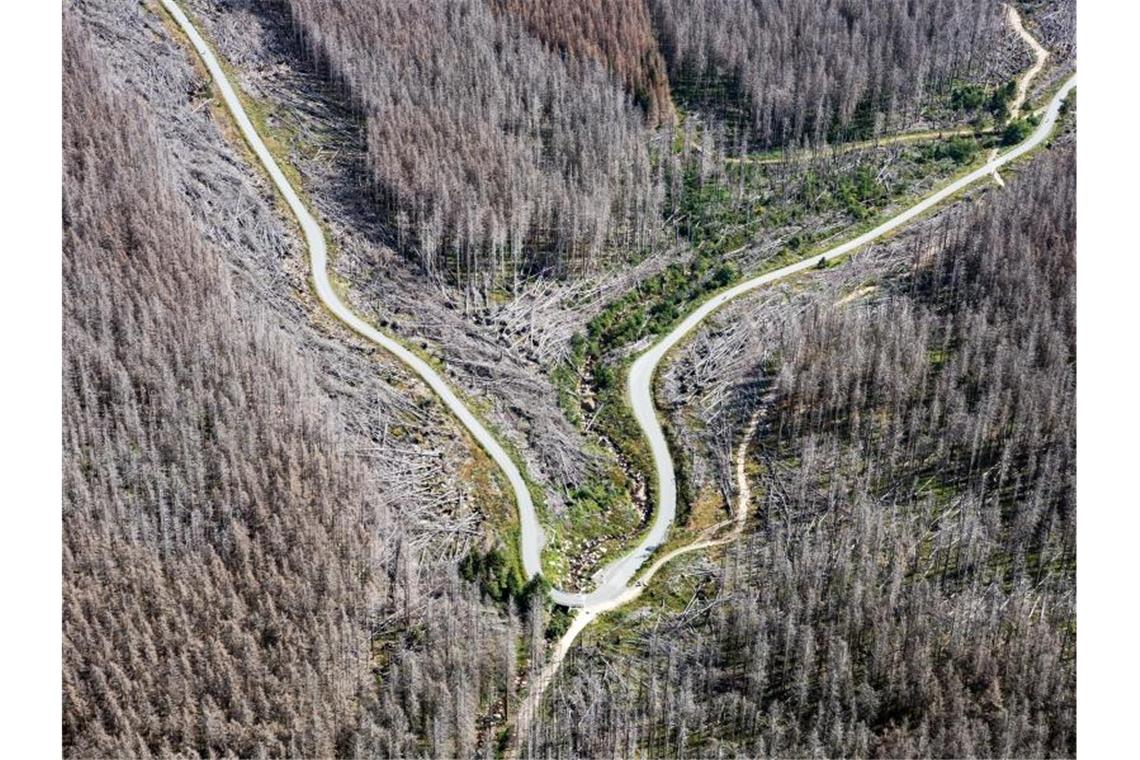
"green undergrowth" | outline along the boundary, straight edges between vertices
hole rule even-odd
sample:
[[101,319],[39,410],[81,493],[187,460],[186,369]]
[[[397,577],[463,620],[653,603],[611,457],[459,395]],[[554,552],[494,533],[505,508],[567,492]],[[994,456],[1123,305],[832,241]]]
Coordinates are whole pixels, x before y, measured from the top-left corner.
[[547,530],[547,542],[543,555],[543,573],[553,582],[562,586],[570,577],[569,570],[570,558],[576,558],[587,552],[598,554],[600,565],[624,550],[629,536],[636,533],[641,526],[642,516],[631,498],[631,489],[627,484],[627,475],[615,465],[607,477],[597,477],[574,489],[567,496],[567,508],[557,519],[551,520]]
[[1008,120],[1010,113],[1010,105],[1017,96],[1017,79],[1011,79],[1000,85],[993,87],[972,83],[956,83],[951,89],[949,101],[950,107],[969,118],[972,124],[979,128],[992,124],[1001,124]]
[[[863,162],[831,174],[809,169],[793,192],[781,198],[774,189],[769,167],[739,163],[728,164],[722,177],[701,182],[695,167],[686,172],[680,199],[680,229],[693,248],[689,261],[673,263],[614,301],[587,324],[586,332],[573,335],[568,359],[550,370],[562,409],[571,422],[609,442],[629,469],[640,474],[647,484],[650,504],[655,503],[656,487],[649,447],[629,408],[625,386],[634,344],[660,337],[707,298],[743,279],[731,255],[764,231],[799,226],[751,277],[792,264],[835,246],[838,236],[853,237],[879,224],[883,210],[909,198],[910,187],[933,175],[954,175],[980,161],[982,148],[992,143],[992,137],[956,137],[906,149],[906,167],[894,181],[881,180],[875,165]],[[583,510],[572,503],[566,517],[552,523],[557,539],[551,564],[559,569],[563,549],[600,534],[626,537],[612,542],[612,551],[604,552],[602,562],[628,546],[633,527],[624,508],[631,502],[620,486],[599,499],[592,497]],[[838,213],[843,221],[834,227],[812,231],[804,221]],[[688,513],[688,486],[679,488],[678,525],[683,525]],[[842,262],[838,258],[825,263],[829,268]],[[634,479],[624,477],[626,489]]]
[[[552,583],[541,575],[525,580],[512,551],[500,542],[485,551],[475,548],[459,562],[459,575],[466,581],[477,584],[485,597],[495,602],[505,610],[511,605],[516,609],[524,622],[533,614],[543,615],[545,639],[553,642],[564,633],[573,619],[574,612],[563,606],[555,604],[552,599]],[[526,649],[521,647],[519,657],[520,664],[526,662]]]
[[512,556],[514,552],[499,543],[485,551],[474,549],[459,563],[460,576],[470,582],[477,583],[486,596],[503,605],[513,601],[523,611],[527,610],[534,595],[549,594],[549,583],[539,575],[527,581],[519,565]]
[[693,553],[676,558],[659,571],[634,604],[625,606],[603,614],[582,633],[584,645],[596,647],[610,655],[635,654],[643,630],[642,626],[660,618],[661,614],[674,615],[683,612],[695,595],[707,595],[715,591],[714,581],[698,576],[691,572],[693,563],[700,560],[701,554]]

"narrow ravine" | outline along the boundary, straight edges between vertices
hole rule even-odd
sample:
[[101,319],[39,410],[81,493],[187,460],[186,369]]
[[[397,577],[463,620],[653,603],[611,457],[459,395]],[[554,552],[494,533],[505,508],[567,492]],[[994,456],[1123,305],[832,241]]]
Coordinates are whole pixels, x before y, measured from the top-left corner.
[[[675,516],[677,489],[671,454],[657,416],[651,389],[653,377],[664,356],[711,314],[730,301],[763,286],[803,272],[823,261],[843,256],[895,230],[950,197],[1036,147],[1048,137],[1056,122],[1062,101],[1076,85],[1075,74],[1054,95],[1037,128],[1026,140],[871,230],[847,242],[783,268],[748,279],[709,298],[634,362],[628,375],[627,394],[636,419],[651,448],[657,482],[657,503],[651,528],[637,546],[602,570],[597,588],[585,594],[553,590],[555,603],[596,612],[607,608],[630,589],[630,581],[665,538]],[[486,451],[507,478],[517,503],[520,521],[520,550],[524,570],[528,578],[540,573],[544,536],[528,486],[518,467],[502,445],[443,378],[428,362],[357,315],[339,298],[329,279],[327,246],[321,226],[301,200],[258,133],[215,54],[175,0],[160,0],[200,56],[243,136],[298,221],[308,246],[313,286],[320,301],[349,328],[394,355],[424,381]]]
[[[552,593],[555,603],[580,609],[567,633],[555,644],[546,666],[533,684],[517,723],[517,734],[523,735],[545,690],[577,635],[598,615],[636,599],[656,572],[672,559],[683,554],[727,543],[740,533],[744,525],[745,504],[743,499],[733,520],[731,534],[721,538],[703,538],[658,557],[634,585],[633,578],[666,539],[676,513],[677,486],[672,457],[654,406],[652,387],[656,372],[666,355],[710,315],[735,298],[850,253],[890,233],[1042,144],[1050,135],[1058,119],[1062,102],[1076,86],[1075,73],[1052,97],[1036,128],[1025,140],[872,229],[844,243],[780,269],[752,277],[714,295],[699,306],[633,363],[627,381],[628,399],[636,419],[650,446],[657,482],[657,502],[650,529],[637,546],[602,570],[597,588],[589,593],[570,593],[556,588]],[[299,223],[308,249],[314,290],[321,303],[350,329],[394,355],[426,383],[503,472],[514,494],[520,519],[520,553],[527,578],[541,573],[541,553],[545,538],[528,485],[510,454],[431,365],[393,337],[375,328],[352,311],[338,296],[329,279],[327,243],[319,223],[302,201],[258,133],[215,54],[175,0],[159,0],[198,53],[242,135]],[[1045,59],[1041,56],[1019,85],[1019,109],[1030,81],[1041,68]],[[1031,40],[1011,7],[1011,23]],[[747,496],[746,482],[740,493]]]
[[[652,553],[652,548],[663,542],[676,510],[676,480],[671,455],[653,403],[652,383],[662,359],[708,316],[730,301],[749,292],[850,253],[894,231],[978,181],[991,177],[1004,187],[997,170],[1046,142],[1056,125],[1062,104],[1077,84],[1075,73],[1057,90],[1045,110],[1037,127],[1023,142],[1002,153],[996,150],[985,164],[954,181],[871,230],[847,242],[783,268],[749,279],[716,295],[697,308],[672,331],[636,360],[629,373],[628,392],[638,423],[650,442],[659,486],[659,503],[651,532],[636,549],[608,568],[605,583],[618,591],[601,602],[585,596],[582,608],[570,627],[552,649],[547,663],[534,682],[516,717],[514,753],[520,749],[545,693],[578,635],[601,613],[616,609],[640,597],[646,585],[667,562],[685,554],[731,543],[743,532],[750,493],[744,470],[745,452],[757,426],[759,411],[752,416],[737,454],[736,469],[738,500],[731,533],[717,540],[703,536],[658,558],[634,585],[629,585],[638,568]],[[1027,91],[1030,80],[1041,70],[1042,57],[1020,80],[1019,91]],[[1009,6],[1011,21],[1022,35],[1027,35],[1014,8]]]
[[[746,474],[747,450],[756,432],[763,412],[761,407],[750,417],[737,450],[735,468],[737,492],[736,505],[731,519],[712,525],[702,531],[700,536],[693,542],[671,550],[656,559],[633,585],[627,587],[619,596],[608,602],[580,610],[567,630],[551,649],[546,663],[532,683],[515,719],[515,737],[520,741],[527,736],[544,694],[579,634],[601,614],[628,604],[641,596],[652,579],[666,564],[683,555],[731,543],[743,534],[752,497],[751,487]],[[715,537],[721,529],[732,526],[726,535]],[[512,757],[522,746],[516,743]]]

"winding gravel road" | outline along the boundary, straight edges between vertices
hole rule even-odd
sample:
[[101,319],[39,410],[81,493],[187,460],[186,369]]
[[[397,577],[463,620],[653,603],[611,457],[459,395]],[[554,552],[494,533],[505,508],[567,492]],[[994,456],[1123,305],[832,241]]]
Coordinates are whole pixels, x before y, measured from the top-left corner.
[[618,560],[606,572],[605,581],[593,594],[580,596],[581,606],[589,607],[620,595],[622,589],[651,552],[651,548],[663,542],[676,512],[676,483],[671,455],[653,403],[652,383],[656,370],[664,356],[706,318],[728,302],[754,290],[817,266],[821,260],[828,261],[852,252],[899,228],[969,186],[994,174],[999,168],[1025,154],[1046,140],[1057,122],[1062,102],[1077,84],[1075,73],[1052,98],[1039,124],[1027,139],[869,231],[831,249],[788,266],[746,280],[717,294],[698,307],[668,334],[636,360],[630,370],[627,391],[637,422],[647,436],[651,449],[658,481],[659,503],[652,527],[642,543],[629,554]]
[[[1075,75],[1054,95],[1034,132],[1026,140],[873,229],[845,243],[787,267],[754,277],[711,297],[634,362],[628,377],[627,393],[636,419],[648,439],[656,469],[658,502],[650,531],[635,548],[602,570],[596,590],[586,594],[553,590],[554,601],[565,606],[584,608],[574,625],[579,628],[599,613],[625,603],[640,593],[640,586],[630,586],[630,581],[665,539],[675,516],[677,489],[672,458],[654,407],[652,388],[654,374],[664,356],[709,315],[734,298],[813,267],[820,262],[847,254],[893,231],[968,186],[993,174],[997,169],[1033,149],[1047,138],[1058,118],[1061,102],[1076,85]],[[159,0],[196,49],[244,137],[301,226],[309,250],[313,285],[318,298],[335,316],[360,335],[390,352],[417,374],[431,388],[505,474],[516,499],[521,524],[521,557],[527,577],[541,573],[541,552],[545,539],[530,491],[516,464],[499,442],[428,362],[357,316],[337,295],[327,273],[327,245],[320,225],[305,206],[257,132],[213,51],[175,0]],[[672,552],[654,563],[653,571],[676,553]],[[685,552],[701,547],[693,544]]]
[[[328,275],[328,251],[323,232],[318,222],[305,206],[258,133],[213,51],[175,0],[159,0],[190,40],[220,92],[227,108],[235,120],[244,138],[267,172],[301,226],[309,252],[313,285],[318,298],[335,316],[356,332],[391,353],[411,369],[428,385],[491,457],[507,478],[517,502],[521,525],[523,565],[528,577],[541,572],[541,548],[545,539],[529,489],[517,466],[502,446],[432,366],[395,339],[381,332],[358,316],[342,301],[333,288]],[[563,604],[570,600],[556,595],[556,600]]]

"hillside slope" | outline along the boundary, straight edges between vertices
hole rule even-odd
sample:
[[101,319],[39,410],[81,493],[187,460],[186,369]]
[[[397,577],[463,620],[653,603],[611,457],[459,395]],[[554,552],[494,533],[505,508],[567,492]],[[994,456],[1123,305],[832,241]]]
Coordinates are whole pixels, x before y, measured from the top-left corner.
[[[204,229],[195,206],[219,207],[219,198],[237,188],[239,220],[264,218],[264,202],[227,173],[232,161],[204,172],[202,144],[166,138],[187,125],[157,122],[158,103],[138,94],[183,97],[163,82],[188,82],[165,53],[124,46],[125,40],[154,39],[158,17],[139,7],[108,3],[66,8],[64,45],[63,458],[63,753],[70,757],[145,756],[151,754],[277,756],[407,755],[424,747],[439,755],[470,754],[480,739],[482,705],[502,698],[517,663],[501,653],[518,649],[519,625],[503,607],[456,577],[457,559],[480,523],[453,514],[456,495],[441,489],[430,449],[410,450],[395,432],[370,441],[365,432],[374,419],[386,430],[410,422],[448,451],[447,428],[382,396],[367,395],[367,424],[357,418],[353,387],[375,382],[351,377],[359,357],[338,357],[334,377],[323,363],[326,347],[260,301],[244,275],[258,268],[273,227],[231,228],[234,218],[216,212]],[[136,52],[153,77],[148,81],[131,72]]]
[[[1075,750],[1075,153],[1058,145],[976,203],[946,211],[936,222],[866,254],[872,264],[834,270],[846,293],[818,283],[762,297],[764,313],[745,340],[766,347],[751,366],[751,386],[739,389],[740,418],[759,408],[761,422],[745,463],[752,481],[751,537],[717,561],[696,555],[655,580],[642,605],[596,624],[551,690],[550,711],[538,724],[531,754],[707,756],[719,752],[765,756],[1071,756]],[[676,372],[692,377],[693,365],[685,359]],[[693,399],[692,406],[716,402],[716,396]]]
[[651,0],[662,48],[668,62],[670,81],[679,102],[708,112],[763,147],[819,143],[871,137],[885,129],[905,128],[919,119],[921,109],[956,81],[990,83],[1012,71],[1000,55],[1010,34],[1004,24],[1002,4],[993,0],[943,0],[915,3],[904,0],[827,0],[719,0],[713,3],[692,3],[685,0]]

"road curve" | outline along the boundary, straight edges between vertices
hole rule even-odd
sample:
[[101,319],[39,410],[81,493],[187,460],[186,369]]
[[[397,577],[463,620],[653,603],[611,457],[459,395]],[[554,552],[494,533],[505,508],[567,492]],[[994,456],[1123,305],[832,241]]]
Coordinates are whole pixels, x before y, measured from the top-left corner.
[[[626,605],[641,596],[656,573],[675,558],[694,552],[728,544],[737,540],[744,531],[751,502],[751,491],[746,472],[746,460],[748,447],[757,430],[763,411],[761,406],[749,419],[736,453],[736,476],[737,492],[736,507],[731,519],[707,527],[694,542],[673,549],[654,560],[633,586],[627,586],[618,596],[582,610],[576,615],[565,633],[551,648],[544,666],[527,689],[527,695],[520,706],[514,722],[514,743],[506,755],[508,759],[516,757],[521,747],[520,742],[527,736],[544,694],[579,634],[599,615]],[[712,538],[720,529],[731,526],[731,531],[719,538]]]
[[638,546],[603,571],[603,579],[593,593],[575,595],[576,605],[589,608],[619,597],[630,580],[656,547],[662,543],[675,516],[677,491],[673,461],[653,403],[652,380],[663,357],[707,317],[730,301],[756,289],[809,269],[824,261],[845,255],[897,229],[970,185],[990,176],[998,169],[1040,145],[1050,134],[1058,119],[1061,103],[1076,85],[1076,75],[1072,75],[1052,98],[1038,126],[1026,140],[951,183],[871,230],[831,249],[788,266],[746,280],[713,296],[692,312],[671,331],[635,361],[628,376],[627,392],[636,420],[649,442],[657,478],[658,505],[650,531]]
[[[1075,75],[1054,96],[1036,129],[1025,141],[861,236],[797,263],[744,281],[710,298],[634,362],[628,377],[628,395],[636,420],[649,441],[657,477],[658,503],[650,530],[643,540],[632,550],[602,570],[597,588],[590,593],[573,593],[555,589],[552,594],[554,601],[565,606],[585,608],[589,616],[628,601],[629,581],[664,540],[676,513],[676,483],[672,459],[654,407],[651,387],[653,376],[662,358],[704,319],[728,302],[755,289],[811,268],[822,259],[828,260],[850,252],[894,230],[964,188],[1039,145],[1049,135],[1057,119],[1061,102],[1076,85]],[[337,295],[329,279],[327,246],[321,227],[294,189],[263,142],[213,51],[175,0],[159,0],[191,42],[208,71],[243,136],[300,224],[310,255],[311,275],[317,297],[335,316],[360,335],[391,353],[420,377],[459,420],[504,473],[515,496],[520,520],[520,553],[527,578],[541,573],[541,552],[545,537],[528,487],[520,471],[505,449],[429,363],[358,316]]]
[[[320,225],[301,200],[257,132],[216,56],[190,20],[174,0],[159,0],[190,40],[220,91],[226,106],[238,125],[245,140],[267,172],[301,226],[310,255],[311,277],[318,298],[335,316],[357,333],[391,353],[419,376],[459,420],[507,477],[517,503],[521,526],[523,567],[528,578],[541,572],[541,550],[545,539],[529,489],[517,466],[502,446],[431,365],[393,338],[381,332],[354,313],[337,295],[329,279],[327,245]],[[556,600],[565,603],[573,601],[556,592]]]
[[[836,144],[827,148],[830,155],[838,155],[856,150],[959,136],[1000,133],[1000,129],[990,128],[960,127],[941,129],[929,129]],[[1020,116],[1031,82],[1042,70],[1049,53],[1025,28],[1020,13],[1013,5],[1005,4],[1007,19],[1011,29],[1033,50],[1034,62],[1018,79],[1015,97],[1010,106],[1010,113],[1015,118]],[[723,159],[728,163],[745,163],[755,165],[769,165],[786,163],[790,160],[814,157],[818,153],[809,150],[787,155],[751,156],[728,156]],[[702,148],[699,144],[691,143],[691,147],[699,152]]]
[[681,555],[731,543],[743,532],[750,496],[744,465],[747,447],[759,420],[759,411],[751,418],[737,454],[738,505],[732,520],[712,527],[706,535],[730,523],[733,527],[729,534],[719,538],[703,537],[692,543],[676,548],[657,558],[632,586],[629,581],[652,552],[652,548],[663,541],[674,517],[676,505],[676,482],[670,453],[656,414],[652,394],[652,381],[657,367],[666,354],[707,317],[729,301],[758,288],[816,266],[822,260],[829,260],[851,252],[894,230],[970,185],[996,173],[999,168],[1025,154],[1047,139],[1058,119],[1061,103],[1077,84],[1075,74],[1063,85],[1050,102],[1037,128],[1024,142],[989,161],[870,231],[823,253],[745,281],[714,296],[693,312],[666,336],[636,360],[629,374],[628,391],[638,423],[649,440],[658,477],[660,501],[651,531],[638,547],[611,566],[604,585],[592,594],[577,595],[581,609],[565,633],[551,649],[546,663],[531,685],[515,719],[515,737],[507,757],[517,756],[544,694],[578,635],[599,615],[625,605],[641,596],[647,584],[664,565]]

